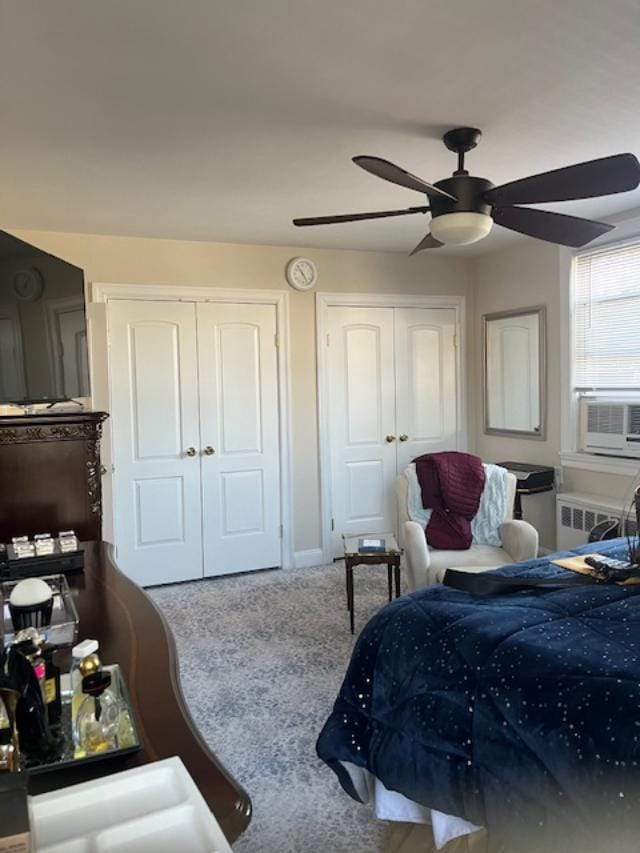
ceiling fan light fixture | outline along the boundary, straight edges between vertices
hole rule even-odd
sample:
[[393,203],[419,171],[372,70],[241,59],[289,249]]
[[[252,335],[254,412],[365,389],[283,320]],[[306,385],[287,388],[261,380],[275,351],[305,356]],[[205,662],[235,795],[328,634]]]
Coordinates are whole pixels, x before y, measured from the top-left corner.
[[444,244],[457,245],[465,245],[474,243],[486,237],[491,231],[493,224],[493,218],[486,214],[474,212],[454,212],[440,215],[432,218],[430,225],[431,233],[435,239]]
[[482,132],[477,128],[457,127],[444,134],[443,141],[447,149],[458,155],[458,166],[450,177],[430,183],[387,160],[379,157],[360,155],[353,158],[355,164],[371,174],[386,181],[418,192],[426,196],[429,205],[402,209],[293,219],[295,226],[322,225],[377,219],[431,212],[431,230],[411,252],[412,256],[427,249],[436,249],[446,245],[466,245],[476,243],[489,235],[495,220],[500,226],[521,234],[555,244],[577,248],[587,244],[611,230],[614,225],[526,206],[531,205],[600,197],[633,190],[640,186],[640,162],[633,153],[621,153],[532,175],[496,187],[491,180],[471,174],[465,167],[465,155],[477,146]]

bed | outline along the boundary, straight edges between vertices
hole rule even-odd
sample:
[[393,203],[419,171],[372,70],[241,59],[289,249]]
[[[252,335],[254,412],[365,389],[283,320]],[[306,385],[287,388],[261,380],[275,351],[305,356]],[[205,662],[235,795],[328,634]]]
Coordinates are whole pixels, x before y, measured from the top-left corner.
[[[430,826],[435,848],[443,848],[453,838],[488,836],[488,848],[528,853],[576,851],[638,851],[640,842],[640,586],[592,585],[555,589],[539,588],[482,598],[437,584],[395,600],[372,618],[359,637],[339,695],[317,742],[318,755],[336,774],[345,791],[357,801],[375,800],[378,817]],[[551,563],[555,555],[498,569],[498,575],[561,578],[569,574]],[[621,558],[628,552],[626,539],[599,543],[597,551]],[[593,552],[593,544],[561,555]]]

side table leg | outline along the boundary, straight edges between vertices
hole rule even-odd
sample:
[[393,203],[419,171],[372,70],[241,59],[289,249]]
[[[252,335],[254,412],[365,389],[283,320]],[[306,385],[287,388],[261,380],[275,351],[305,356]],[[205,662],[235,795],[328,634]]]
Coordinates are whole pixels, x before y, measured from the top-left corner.
[[395,586],[396,598],[400,597],[401,593],[400,584],[400,564],[396,563],[394,567],[395,581]]
[[348,606],[350,618],[350,626],[351,634],[354,635],[354,595],[353,572],[353,565],[349,560],[346,564],[347,583]]
[[391,563],[387,563],[388,579],[388,599],[390,603],[392,600],[392,567]]

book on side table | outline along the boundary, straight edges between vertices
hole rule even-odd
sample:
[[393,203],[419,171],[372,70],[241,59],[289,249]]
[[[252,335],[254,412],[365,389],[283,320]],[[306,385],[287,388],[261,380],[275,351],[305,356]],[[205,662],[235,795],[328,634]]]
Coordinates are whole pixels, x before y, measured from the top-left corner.
[[358,549],[359,553],[386,553],[386,542],[384,538],[373,538],[367,537],[358,539]]

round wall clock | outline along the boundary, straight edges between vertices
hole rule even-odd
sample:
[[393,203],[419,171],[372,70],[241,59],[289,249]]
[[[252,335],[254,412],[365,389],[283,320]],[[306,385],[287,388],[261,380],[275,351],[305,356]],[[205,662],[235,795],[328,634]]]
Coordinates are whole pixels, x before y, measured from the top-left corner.
[[44,288],[44,282],[41,273],[36,268],[25,268],[15,272],[13,276],[13,280],[12,284],[14,293],[17,298],[22,301],[35,301],[41,296]]
[[316,283],[318,275],[316,265],[310,260],[305,258],[297,257],[290,260],[287,265],[286,270],[286,278],[290,286],[300,291],[304,291],[311,290]]

